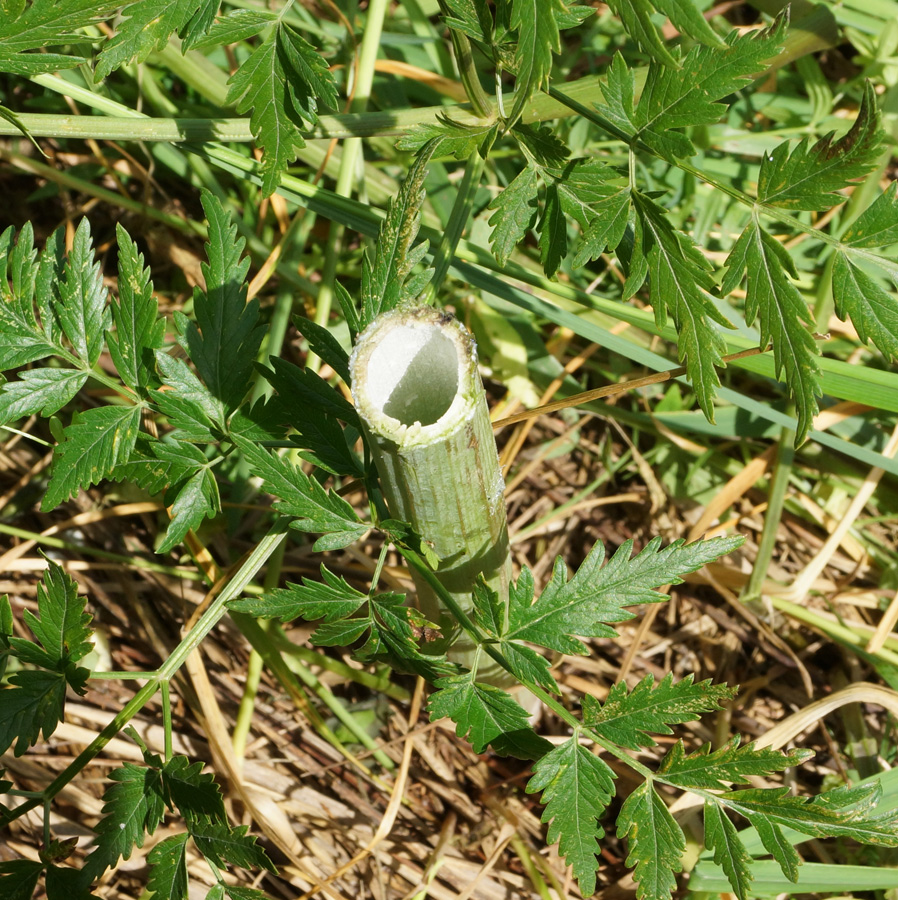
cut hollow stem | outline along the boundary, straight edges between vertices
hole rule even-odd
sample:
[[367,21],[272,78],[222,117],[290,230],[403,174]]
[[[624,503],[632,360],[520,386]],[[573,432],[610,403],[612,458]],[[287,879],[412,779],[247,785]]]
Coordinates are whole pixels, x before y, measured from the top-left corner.
[[[472,609],[472,593],[478,576],[507,603],[511,569],[504,497],[504,487],[473,338],[453,316],[430,308],[398,309],[381,315],[360,335],[350,363],[355,405],[365,425],[391,516],[409,523],[432,547],[441,560],[436,571],[440,581],[466,613]],[[435,649],[446,649],[450,659],[470,668],[476,647],[426,582],[413,572],[422,613],[440,626],[444,638]],[[478,672],[478,680],[484,680],[500,673]]]

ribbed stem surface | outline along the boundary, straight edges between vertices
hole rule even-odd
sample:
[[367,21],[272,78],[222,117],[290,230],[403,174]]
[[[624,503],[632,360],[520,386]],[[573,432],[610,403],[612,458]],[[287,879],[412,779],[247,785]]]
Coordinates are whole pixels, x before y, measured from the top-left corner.
[[[434,548],[441,560],[437,575],[465,611],[471,610],[474,581],[481,573],[488,585],[507,601],[511,570],[502,477],[483,387],[477,369],[476,347],[471,336],[455,318],[430,308],[394,310],[378,318],[360,336],[351,360],[354,403],[368,431],[391,516],[409,522]],[[416,580],[422,613],[440,625],[452,646],[449,657],[468,666],[473,648],[426,584]]]

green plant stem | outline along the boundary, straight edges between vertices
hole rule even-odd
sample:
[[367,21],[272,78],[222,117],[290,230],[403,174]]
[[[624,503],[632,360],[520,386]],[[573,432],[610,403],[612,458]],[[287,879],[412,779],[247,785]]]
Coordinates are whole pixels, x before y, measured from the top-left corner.
[[161,697],[163,718],[164,734],[164,757],[166,762],[171,761],[173,754],[172,717],[170,687],[170,681],[163,681],[161,684]]
[[434,274],[420,300],[424,303],[432,303],[438,292],[449,269],[465,228],[470,218],[474,197],[479,186],[486,162],[477,152],[467,159],[463,180],[459,186],[447,225],[433,255]]
[[[246,638],[262,656],[265,663],[286,687],[294,675],[316,694],[334,715],[353,735],[359,743],[366,747],[385,769],[392,770],[396,765],[358,723],[340,700],[306,666],[288,667],[275,646],[273,635],[269,632],[270,622],[264,626],[252,616],[232,611],[231,616]],[[323,720],[313,723],[318,731],[345,757],[352,758],[339,739]]]
[[782,428],[778,445],[776,466],[768,491],[768,503],[756,559],[747,583],[742,593],[741,600],[746,603],[756,602],[760,599],[763,585],[776,544],[776,536],[781,520],[795,452],[794,447],[795,431],[790,428]]
[[[473,110],[476,115],[487,119],[495,117],[495,106],[483,89],[473,57],[471,45],[467,35],[451,27],[449,33],[460,77]],[[443,18],[451,14],[444,0],[440,0],[440,7]]]
[[[384,20],[389,6],[389,0],[370,0],[365,30],[360,49],[351,108],[354,113],[364,111],[370,98]],[[344,229],[342,225],[332,220],[330,224],[329,235],[317,298],[314,319],[317,324],[326,326],[330,317],[333,301],[337,265],[341,257]],[[339,172],[335,189],[337,195],[347,197],[351,196],[362,155],[362,138],[353,136],[343,142]],[[305,365],[313,371],[317,371],[321,362],[314,354],[310,354]]]
[[[83,751],[41,792],[45,802],[53,798],[97,756],[102,750],[140,711],[155,695],[163,683],[168,682],[181,667],[189,655],[197,648],[226,612],[226,603],[241,594],[285,537],[289,527],[289,518],[279,518],[199,619],[153,676],[112,719]],[[36,807],[41,802],[34,799],[0,815],[0,828]]]

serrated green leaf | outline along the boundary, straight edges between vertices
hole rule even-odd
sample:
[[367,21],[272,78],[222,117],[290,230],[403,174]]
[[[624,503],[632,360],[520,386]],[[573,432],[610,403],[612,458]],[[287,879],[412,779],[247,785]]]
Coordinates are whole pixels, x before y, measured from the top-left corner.
[[[423,653],[419,650],[418,639],[427,627],[433,627],[420,612],[404,605],[404,594],[384,593],[373,597],[369,609],[371,629],[368,639],[355,656],[362,661],[386,661],[397,671],[419,675],[432,683],[445,676],[455,674],[459,668],[447,660],[445,654]],[[324,625],[323,629],[330,630],[335,626]],[[316,630],[316,641],[320,638]]]
[[226,415],[237,408],[248,390],[253,367],[264,332],[258,325],[259,310],[257,300],[246,302],[247,289],[245,279],[250,259],[241,256],[245,241],[237,236],[237,229],[219,201],[206,190],[201,198],[209,225],[209,240],[205,247],[209,260],[201,265],[205,281],[205,290],[194,289],[195,322],[179,317],[177,321],[181,335],[180,342],[190,357],[209,392],[220,402]]
[[100,900],[84,882],[81,872],[77,869],[50,864],[47,868],[45,879],[46,900]]
[[444,9],[444,22],[448,27],[461,31],[475,40],[481,41],[487,44],[491,42],[494,27],[492,16],[486,3],[475,0],[445,0]]
[[306,424],[303,420],[311,418],[308,413],[310,408],[316,408],[326,414],[333,416],[356,427],[360,427],[358,415],[353,405],[338,391],[311,369],[304,369],[280,358],[270,357],[271,369],[259,367],[262,373],[279,394],[281,400],[296,423],[297,428],[301,431]]
[[244,455],[253,474],[263,479],[265,489],[278,498],[275,507],[284,514],[298,517],[290,525],[300,531],[324,533],[324,537],[318,539],[312,547],[317,550],[342,548],[360,538],[371,526],[360,521],[351,506],[339,496],[326,490],[315,480],[308,477],[299,469],[280,457],[235,434],[232,439]]
[[186,847],[189,834],[183,833],[166,838],[150,850],[147,860],[151,867],[150,875],[147,884],[147,889],[152,892],[155,900],[184,900],[188,892],[188,876],[186,862]]
[[713,46],[721,46],[721,40],[710,27],[699,10],[691,0],[609,0],[608,4],[614,13],[620,17],[625,29],[653,58],[670,66],[676,67],[677,63],[667,49],[651,17],[656,11],[669,18],[678,30],[700,42]]
[[196,529],[204,519],[214,517],[221,509],[218,486],[213,473],[201,451],[189,444],[174,445],[157,441],[152,450],[164,461],[185,466],[192,464],[193,471],[187,478],[166,488],[165,501],[168,506],[171,519],[162,542],[157,549],[158,554],[167,552],[182,541],[188,530]]
[[448,717],[455,721],[457,736],[468,738],[476,753],[482,753],[490,743],[497,752],[525,759],[538,758],[552,747],[536,734],[530,724],[526,711],[503,689],[475,682],[471,672],[465,674],[443,678],[436,682],[438,690],[430,697],[429,710],[432,719]]
[[40,876],[44,867],[42,862],[23,859],[0,861],[0,896],[5,900],[32,900]]
[[758,200],[767,205],[785,209],[817,211],[828,209],[844,199],[838,195],[839,191],[865,175],[877,165],[882,138],[875,94],[869,81],[865,86],[862,102],[852,128],[841,138],[835,141],[832,132],[811,146],[807,137],[791,150],[788,142],[781,144],[770,154],[762,157],[758,186]]
[[279,19],[277,24],[231,78],[227,103],[236,103],[237,112],[243,114],[252,109],[250,123],[254,136],[264,150],[261,169],[262,189],[266,196],[276,189],[280,177],[304,143],[298,129],[306,122],[313,125],[316,121],[317,97],[332,106],[336,106],[336,88],[325,63],[313,48]]
[[836,252],[834,261],[832,277],[832,286],[836,315],[844,321],[849,316],[862,342],[872,341],[886,357],[898,358],[898,304],[893,293],[887,292],[881,284],[853,262],[845,252]]
[[643,747],[653,747],[656,743],[650,734],[668,735],[673,733],[669,725],[698,720],[705,713],[721,709],[721,702],[735,696],[736,690],[724,685],[715,685],[708,680],[695,683],[691,674],[674,684],[671,673],[655,686],[654,676],[650,673],[629,692],[624,682],[613,685],[604,703],[600,705],[588,695],[584,698],[584,723],[606,738],[628,749],[637,750]]
[[222,402],[212,394],[191,370],[183,359],[175,358],[158,349],[155,353],[157,370],[163,384],[170,391],[157,391],[153,396],[153,401],[177,429],[174,437],[186,440],[194,440],[202,442],[214,442],[214,426],[223,427],[226,416]]
[[294,315],[293,321],[297,329],[308,342],[310,351],[318,356],[334,370],[348,386],[351,382],[349,366],[349,355],[340,343],[328,329],[301,315]]
[[88,410],[75,416],[71,425],[64,429],[65,441],[56,447],[50,481],[42,505],[43,511],[51,510],[77,493],[78,489],[85,489],[109,476],[118,464],[127,461],[134,446],[140,423],[140,406],[105,406]]
[[508,122],[517,122],[529,98],[547,83],[552,66],[553,54],[561,51],[561,43],[557,16],[567,11],[563,0],[511,0],[510,11],[510,26],[518,31],[514,59],[516,77],[514,103],[508,117]]
[[504,265],[517,244],[537,222],[538,204],[537,200],[539,183],[536,167],[531,164],[526,167],[491,203],[489,208],[496,210],[488,221],[492,228],[490,239],[493,252],[500,265]]
[[336,109],[338,104],[338,96],[335,83],[327,65],[318,52],[294,30],[285,24],[280,24],[277,33],[278,50],[287,76],[287,87],[293,108],[300,119],[312,125],[317,122],[318,103],[322,103],[328,107]]
[[[0,322],[0,369],[9,369],[33,362],[55,353],[60,349],[57,344],[38,323],[34,308],[34,298],[39,272],[49,270],[50,262],[46,248],[42,256],[41,265],[35,265],[37,254],[33,241],[33,227],[27,222],[16,239],[14,228],[10,225],[0,236]],[[58,274],[63,270],[61,258],[58,263]]]
[[679,824],[675,821],[651,781],[646,781],[634,790],[623,804],[617,822],[617,836],[628,841],[628,853],[626,865],[635,867],[633,877],[637,884],[636,893],[638,900],[669,900],[676,885],[675,874],[683,869],[682,855],[686,847],[685,836]]
[[403,287],[412,267],[409,260],[420,225],[420,211],[425,197],[424,184],[430,160],[440,145],[440,139],[434,139],[420,149],[396,196],[390,200],[385,218],[380,226],[372,260],[366,253],[363,262],[361,289],[361,313],[358,325],[363,329],[382,313],[398,307],[401,299]]
[[510,669],[517,679],[522,682],[532,682],[540,685],[550,691],[560,693],[558,686],[550,671],[551,666],[550,661],[529,647],[517,642],[507,641],[500,641],[498,647],[505,657]]
[[865,249],[879,247],[888,247],[898,242],[898,181],[892,181],[886,190],[873,201],[846,230],[840,239],[843,244],[856,249]]
[[85,217],[76,230],[72,248],[65,264],[63,282],[59,285],[60,302],[56,310],[61,327],[77,355],[89,366],[95,366],[103,347],[105,333],[111,323],[111,311],[105,306],[108,292],[104,285],[99,261],[95,261],[89,222]]
[[712,302],[710,291],[715,287],[708,264],[699,250],[687,235],[674,229],[662,208],[641,194],[634,192],[633,198],[637,216],[637,242],[641,244],[651,281],[651,297],[657,325],[663,328],[668,310],[673,318],[678,338],[678,358],[684,362],[699,405],[709,421],[714,422],[713,402],[719,383],[718,367],[722,367],[725,341],[712,322],[725,327],[732,327]]
[[553,184],[547,188],[543,211],[538,227],[540,254],[541,263],[546,274],[550,278],[554,277],[567,253],[567,224],[561,206],[557,186]]
[[605,833],[599,821],[615,793],[613,772],[604,761],[579,744],[579,735],[575,733],[573,737],[544,755],[533,765],[534,773],[526,788],[528,793],[542,791],[542,802],[546,805],[541,821],[549,824],[547,836],[550,843],[558,842],[560,852],[572,869],[584,897],[590,897],[596,890],[596,871],[598,867],[599,841]]
[[57,412],[74,398],[89,376],[85,371],[68,369],[42,368],[20,372],[17,381],[6,382],[0,389],[0,425],[37,413],[46,418]]
[[182,51],[185,52],[196,47],[198,42],[207,34],[212,25],[219,10],[220,0],[200,0],[200,4],[185,26],[179,30],[179,34],[182,39]]
[[705,847],[713,852],[714,862],[721,867],[739,900],[746,900],[752,879],[750,867],[751,859],[738,835],[736,828],[716,801],[708,798],[704,806]]
[[192,823],[190,827],[190,833],[197,848],[207,859],[220,868],[224,868],[229,863],[245,868],[260,868],[270,872],[276,872],[275,867],[263,849],[257,845],[255,836],[247,834],[248,826],[231,827],[227,824],[206,824]]
[[741,282],[742,272],[747,272],[746,321],[750,325],[760,313],[761,346],[772,344],[776,376],[783,374],[795,402],[798,421],[796,443],[804,442],[818,408],[816,398],[821,392],[819,385],[820,370],[816,358],[818,351],[815,342],[806,325],[813,325],[813,320],[804,301],[787,274],[795,272],[787,249],[762,229],[757,218],[753,218],[731,250],[726,263],[729,268],[720,292],[727,294]]
[[203,773],[203,763],[190,761],[186,756],[175,756],[162,767],[162,781],[164,795],[169,803],[179,810],[182,816],[189,821],[222,823],[226,823],[227,819],[221,791],[213,776],[208,773]]
[[[695,45],[683,58],[674,55],[678,68],[652,61],[649,65],[645,83],[638,102],[633,102],[634,76],[618,53],[612,69],[613,84],[604,92],[605,103],[595,105],[632,139],[642,141],[668,160],[693,156],[695,148],[688,135],[678,130],[718,122],[727,109],[718,101],[737,90],[764,69],[764,62],[774,56],[783,40],[784,22],[780,20],[769,29],[744,35],[732,30],[725,45],[720,46],[719,38],[712,46]],[[688,0],[680,6],[694,8]]]
[[97,835],[93,851],[88,855],[82,868],[83,876],[89,881],[95,880],[108,868],[115,865],[120,858],[129,859],[135,846],[142,847],[147,834],[153,834],[163,818],[165,806],[161,774],[158,770],[126,762],[107,776],[113,782],[104,793],[103,817],[96,827]]
[[149,373],[153,366],[153,351],[162,347],[165,327],[164,320],[157,318],[158,305],[154,296],[149,267],[144,268],[144,260],[133,241],[121,225],[117,223],[118,257],[118,298],[112,301],[111,308],[115,331],[108,336],[107,342],[110,355],[123,382],[134,390],[146,387]]
[[511,129],[511,136],[518,142],[526,157],[542,168],[556,168],[565,166],[570,155],[570,150],[561,138],[556,135],[549,127],[535,124],[528,124],[518,123]]
[[100,54],[97,69],[97,79],[104,79],[114,70],[131,61],[144,62],[153,51],[162,49],[172,34],[183,30],[202,4],[204,0],[134,0],[124,9],[124,17],[117,28],[115,35],[104,47]]
[[15,742],[14,755],[20,756],[38,741],[41,734],[47,740],[62,719],[66,688],[66,678],[62,672],[39,670],[23,670],[10,675],[8,687],[0,689],[0,753],[4,752]]
[[194,49],[202,49],[240,42],[259,33],[278,19],[277,13],[259,9],[236,9],[218,19],[211,27],[206,35],[194,43]]
[[398,140],[396,145],[399,150],[417,152],[431,140],[439,140],[438,151],[440,155],[449,155],[461,160],[466,160],[476,152],[486,158],[498,134],[499,123],[469,124],[455,122],[441,113],[437,113],[437,123],[425,123],[414,126]]
[[190,468],[175,460],[162,460],[156,457],[152,450],[154,442],[143,436],[139,436],[129,460],[116,466],[109,476],[110,480],[131,482],[152,495],[161,493],[168,485],[181,481],[189,475]]
[[729,792],[719,798],[726,806],[751,820],[752,816],[762,816],[775,825],[791,828],[813,837],[848,837],[863,843],[877,846],[892,847],[898,846],[898,808],[879,815],[870,814],[865,807],[844,809],[792,795],[787,787],[764,789],[749,789]]
[[86,610],[86,598],[78,596],[77,583],[57,564],[48,560],[48,567],[37,587],[38,616],[34,615],[29,609],[24,611],[24,621],[43,647],[47,661],[45,668],[55,669],[70,662],[75,663],[84,658],[92,649],[90,624],[92,617]]
[[254,136],[263,150],[261,171],[263,195],[270,195],[277,187],[281,175],[306,143],[301,136],[285,91],[286,75],[281,56],[278,52],[276,30],[273,30],[229,79],[231,86],[227,98],[229,104],[236,103],[236,111],[241,115],[251,110],[250,125]]
[[[269,897],[263,891],[243,885],[238,885],[226,883],[222,887],[229,900],[269,900]],[[207,896],[207,900],[212,900],[211,893]]]
[[351,615],[361,608],[368,600],[368,596],[351,587],[343,578],[335,575],[322,564],[321,571],[322,582],[303,577],[303,584],[288,583],[286,588],[270,591],[260,597],[245,598],[228,603],[229,609],[263,618],[277,618],[285,622],[300,618],[310,621],[321,620],[333,622]]
[[76,67],[88,61],[82,56],[42,52],[46,47],[83,43],[84,35],[79,29],[95,24],[111,15],[120,4],[118,0],[74,0],[63,4],[53,0],[34,0],[18,16],[4,15],[0,25],[0,71],[26,76]]
[[595,546],[574,576],[568,581],[568,568],[561,558],[556,559],[551,580],[537,601],[532,606],[515,605],[510,608],[507,638],[526,641],[564,653],[583,655],[587,652],[585,645],[574,637],[616,637],[617,633],[610,625],[628,620],[634,616],[625,607],[643,603],[661,602],[667,598],[653,590],[662,585],[681,582],[681,577],[730,552],[742,544],[742,538],[717,538],[685,545],[678,540],[662,550],[660,537],[653,539],[636,557],[630,558],[632,541],[625,542],[603,568],[604,549],[600,543]]
[[[0,681],[5,675],[10,654],[10,638],[14,633],[14,620],[11,606],[8,595],[0,595]],[[7,782],[0,781],[0,785],[7,784]],[[0,788],[0,793],[6,792]]]
[[814,754],[810,751],[797,749],[787,753],[767,748],[756,748],[753,742],[740,746],[741,739],[736,735],[728,744],[713,751],[706,745],[688,756],[681,741],[675,743],[658,768],[658,776],[665,781],[685,789],[699,788],[723,789],[730,783],[748,783],[753,775],[765,777],[803,763]]

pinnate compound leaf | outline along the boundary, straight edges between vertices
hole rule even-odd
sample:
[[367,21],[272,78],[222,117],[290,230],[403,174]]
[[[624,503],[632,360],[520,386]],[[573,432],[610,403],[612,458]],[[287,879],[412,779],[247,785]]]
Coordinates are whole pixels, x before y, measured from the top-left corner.
[[337,98],[335,85],[325,62],[309,44],[280,19],[272,30],[231,78],[227,103],[236,103],[237,112],[243,114],[252,109],[250,122],[253,133],[263,150],[261,172],[263,193],[268,196],[276,189],[280,176],[295,157],[296,151],[305,145],[298,129],[305,123],[312,125],[317,121],[317,98],[330,106],[336,106]]
[[412,268],[409,261],[420,224],[420,212],[425,196],[424,183],[429,162],[440,145],[440,139],[434,139],[420,149],[396,196],[390,200],[385,218],[381,224],[374,250],[373,261],[366,253],[363,263],[361,286],[361,304],[360,327],[364,328],[382,313],[398,307],[403,299],[403,288]]
[[225,868],[228,863],[245,868],[257,867],[275,873],[275,867],[263,849],[257,845],[255,836],[247,834],[248,826],[232,827],[226,823],[222,824],[206,824],[192,823],[190,827],[190,833],[197,847],[204,856],[219,868]]
[[222,404],[228,414],[238,407],[248,389],[253,366],[264,331],[258,327],[259,310],[257,301],[246,302],[247,288],[244,282],[250,259],[241,256],[245,241],[237,236],[237,229],[219,201],[210,192],[203,192],[202,201],[209,225],[209,240],[206,246],[208,261],[202,264],[206,290],[194,288],[195,323],[179,316],[178,324],[182,334],[181,343],[193,362],[210,393]]
[[482,753],[490,743],[496,752],[525,759],[532,759],[543,755],[551,748],[550,744],[538,736],[529,723],[528,714],[506,691],[493,686],[475,682],[471,672],[440,679],[436,684],[438,690],[430,697],[429,708],[431,719],[449,717],[455,722],[457,736],[468,738],[476,753]]
[[110,355],[123,382],[134,390],[146,387],[149,373],[153,367],[153,351],[162,347],[165,327],[164,320],[157,318],[158,305],[154,296],[149,267],[144,268],[144,258],[138,251],[136,245],[122,226],[117,223],[118,255],[118,299],[112,302],[111,309],[115,330],[108,338],[107,342]]
[[796,405],[798,421],[796,443],[803,443],[818,409],[816,397],[822,392],[819,385],[820,369],[816,358],[818,352],[815,341],[807,327],[814,324],[806,304],[788,274],[795,275],[794,266],[788,252],[781,244],[762,229],[757,218],[753,218],[731,250],[726,262],[728,269],[721,291],[726,295],[740,283],[743,272],[747,272],[746,321],[750,325],[760,313],[761,346],[772,344],[776,376],[783,375]]
[[36,743],[42,732],[45,739],[49,738],[62,718],[66,691],[66,677],[61,671],[22,670],[9,677],[9,686],[0,689],[0,753],[4,752],[15,742],[14,755],[19,756]]
[[274,507],[284,514],[297,517],[290,525],[300,531],[324,533],[313,545],[315,550],[342,548],[360,538],[371,526],[360,521],[351,506],[339,496],[324,489],[319,482],[305,475],[299,468],[243,437],[232,435],[234,442],[244,455],[253,474],[261,478],[266,490],[278,499]]
[[706,800],[704,807],[704,828],[706,848],[712,851],[714,862],[722,869],[739,900],[746,900],[753,878],[750,867],[752,861],[733,824],[715,798]]
[[129,859],[135,846],[142,847],[147,834],[152,834],[164,817],[165,805],[161,774],[158,770],[127,762],[107,776],[113,783],[104,793],[103,817],[96,827],[97,835],[94,849],[86,859],[81,872],[88,881],[96,880],[107,868],[115,865],[120,858]]
[[504,265],[517,244],[536,223],[538,211],[538,191],[539,185],[537,168],[531,163],[490,203],[490,208],[496,210],[488,221],[492,228],[490,239],[493,252],[499,264]]
[[241,115],[251,110],[250,125],[254,136],[263,149],[261,172],[263,193],[267,196],[277,188],[280,177],[305,143],[299,132],[284,88],[287,77],[277,43],[276,29],[266,37],[229,80],[231,85],[227,98],[227,103],[236,103],[236,111]]
[[762,158],[757,192],[758,200],[766,205],[787,209],[815,211],[828,209],[843,199],[837,192],[868,173],[877,164],[882,137],[879,127],[879,118],[873,86],[868,82],[865,86],[864,95],[855,121],[850,130],[841,138],[836,141],[831,133],[810,146],[807,137],[791,150],[788,142],[781,144],[769,155]]
[[188,877],[186,861],[186,847],[189,836],[186,832],[168,837],[156,845],[149,853],[147,859],[151,867],[147,887],[152,893],[155,900],[185,900],[188,893]]
[[[618,54],[609,74],[610,83],[604,104],[597,104],[597,108],[634,140],[639,139],[667,159],[687,158],[696,152],[690,137],[678,129],[718,122],[727,108],[718,101],[740,88],[744,83],[764,69],[764,62],[776,54],[783,37],[784,23],[781,18],[770,29],[741,36],[734,29],[723,48],[695,45],[684,58],[674,57],[681,68],[672,68],[654,61],[650,63],[644,87],[638,101],[634,102],[635,86],[634,75]],[[680,5],[692,7],[688,2]]]
[[105,332],[111,324],[111,313],[106,307],[107,291],[104,285],[99,262],[95,261],[89,223],[85,217],[76,229],[72,249],[65,263],[64,279],[59,286],[59,301],[56,311],[61,327],[77,355],[89,366],[93,366],[97,361],[103,346]]
[[633,193],[637,216],[637,239],[645,256],[651,281],[651,297],[656,322],[660,327],[665,324],[667,310],[673,318],[678,337],[678,357],[685,365],[700,407],[709,421],[714,421],[713,401],[719,384],[718,366],[722,366],[725,343],[714,323],[726,327],[733,327],[714,305],[709,293],[715,286],[709,270],[710,266],[688,236],[672,227],[663,208],[641,194]]
[[87,380],[88,373],[81,370],[49,368],[21,371],[17,380],[9,382],[0,387],[0,425],[37,413],[46,418],[54,414],[71,401]]
[[657,793],[651,781],[646,781],[632,792],[622,806],[617,822],[617,836],[628,841],[628,856],[625,865],[634,867],[634,879],[637,884],[636,893],[638,900],[668,900],[676,886],[675,873],[682,870],[682,855],[686,846],[685,837],[680,826],[673,818],[664,802]]
[[688,756],[681,741],[676,743],[664,758],[658,770],[658,776],[666,782],[685,789],[723,789],[730,783],[747,783],[751,776],[767,776],[801,764],[814,755],[812,751],[795,749],[787,753],[767,748],[756,748],[753,742],[740,746],[740,739],[737,735],[727,744],[713,751],[706,745]]
[[27,76],[76,67],[88,61],[79,55],[41,52],[44,48],[66,44],[83,44],[85,35],[79,29],[95,24],[113,13],[120,5],[120,0],[72,0],[63,4],[55,0],[37,0],[27,5],[21,0],[14,4],[17,9],[3,10],[4,14],[0,19],[0,71]]
[[188,477],[190,469],[175,461],[158,459],[152,451],[155,442],[141,435],[138,439],[128,461],[117,465],[108,478],[117,481],[128,481],[152,495],[159,494],[169,485]]
[[721,708],[720,703],[735,696],[736,690],[726,685],[714,685],[709,679],[696,683],[691,674],[675,683],[671,674],[666,675],[662,681],[655,686],[654,676],[650,673],[628,693],[625,683],[614,684],[602,705],[589,695],[584,696],[584,723],[607,739],[631,750],[656,746],[651,734],[668,735],[673,733],[669,725],[698,720],[704,714]]
[[596,888],[596,871],[598,867],[599,841],[605,833],[599,821],[615,793],[613,772],[604,761],[579,744],[579,735],[575,734],[572,738],[544,755],[534,764],[534,773],[526,788],[528,793],[542,791],[542,802],[546,805],[541,820],[549,823],[547,838],[551,842],[558,842],[560,852],[572,869],[584,897],[592,896]]
[[887,847],[898,847],[898,810],[894,809],[882,814],[871,814],[862,802],[858,808],[841,809],[842,797],[838,797],[836,805],[830,805],[825,794],[813,800],[792,795],[787,787],[764,789],[749,789],[729,792],[718,798],[730,808],[752,821],[754,817],[765,817],[774,824],[796,830],[815,838],[832,837],[847,837],[866,844]]
[[77,493],[79,489],[85,489],[109,476],[118,464],[127,461],[135,444],[140,424],[140,406],[104,406],[78,413],[64,432],[65,440],[55,450],[52,474],[42,505],[43,511],[51,510]]
[[368,596],[351,587],[343,578],[335,575],[322,564],[321,569],[322,582],[303,577],[303,584],[288,583],[286,588],[273,590],[259,597],[246,598],[229,602],[228,609],[264,618],[277,618],[287,623],[298,617],[308,621],[322,620],[326,622],[333,622],[353,614],[368,601]]
[[505,638],[530,642],[564,653],[582,655],[588,653],[585,645],[574,637],[617,637],[617,632],[610,626],[634,617],[625,607],[643,603],[661,602],[667,598],[654,589],[663,585],[680,583],[681,577],[726,554],[740,546],[743,539],[739,536],[701,541],[686,545],[680,539],[662,550],[660,537],[653,539],[639,554],[631,558],[633,541],[625,542],[603,568],[605,553],[601,544],[596,544],[574,576],[568,580],[568,568],[560,557],[556,560],[550,582],[535,603],[528,607],[522,604],[512,605],[509,612],[509,628]]

